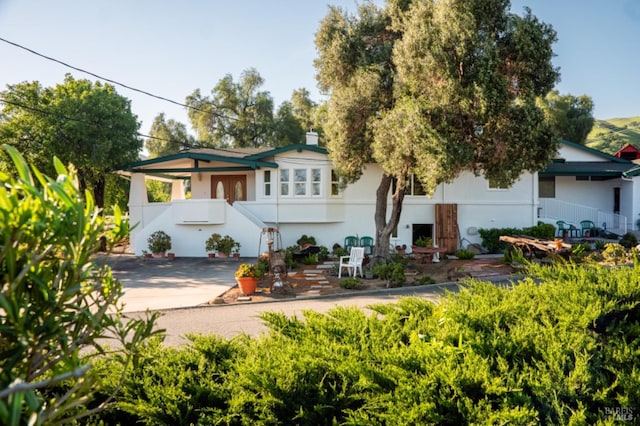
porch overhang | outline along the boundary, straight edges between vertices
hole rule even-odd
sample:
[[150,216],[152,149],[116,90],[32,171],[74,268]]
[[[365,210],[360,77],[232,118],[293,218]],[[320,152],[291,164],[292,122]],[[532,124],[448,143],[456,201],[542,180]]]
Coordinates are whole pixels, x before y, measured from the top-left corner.
[[625,172],[629,171],[631,167],[631,163],[603,162],[595,162],[554,162],[549,164],[546,169],[539,172],[539,176],[565,176],[588,177],[594,177],[602,179],[612,179],[624,177]]
[[[191,173],[206,172],[226,172],[249,171],[256,170],[262,168],[278,168],[277,163],[254,158],[230,155],[222,155],[215,153],[191,152],[187,151],[182,153],[130,163],[121,169],[122,172],[135,173],[141,173],[153,175],[169,174],[174,175],[186,175]],[[212,166],[211,163],[225,163],[222,165]]]

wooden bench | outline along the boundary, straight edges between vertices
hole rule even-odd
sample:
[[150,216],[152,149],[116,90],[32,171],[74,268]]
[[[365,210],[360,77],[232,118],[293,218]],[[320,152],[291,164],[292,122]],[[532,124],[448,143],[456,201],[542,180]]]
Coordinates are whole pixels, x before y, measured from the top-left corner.
[[417,263],[433,263],[433,257],[436,253],[441,254],[445,254],[447,250],[443,248],[425,247],[418,246],[412,245],[412,253],[415,257]]

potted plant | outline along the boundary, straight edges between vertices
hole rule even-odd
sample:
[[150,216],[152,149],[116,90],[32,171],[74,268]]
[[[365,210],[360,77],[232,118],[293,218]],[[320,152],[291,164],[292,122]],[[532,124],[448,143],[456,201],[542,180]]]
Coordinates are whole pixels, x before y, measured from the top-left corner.
[[235,242],[234,244],[233,253],[233,257],[235,258],[239,258],[240,256],[240,249],[241,245],[239,242]]
[[159,230],[151,234],[148,238],[148,247],[150,251],[154,257],[164,257],[165,252],[172,248],[171,241],[171,237],[163,231]]
[[433,242],[432,238],[431,238],[420,236],[415,242],[415,246],[427,248],[429,248],[433,247]]
[[217,233],[214,233],[206,240],[205,245],[205,249],[208,253],[208,257],[211,258],[215,258],[215,252],[217,249],[217,245],[221,238],[221,235]]
[[208,251],[217,251],[219,257],[228,257],[231,253],[236,244],[236,241],[228,235],[222,236],[217,233],[213,233],[209,238],[206,243],[205,248]]
[[235,273],[235,277],[239,287],[241,291],[244,295],[249,295],[254,294],[257,287],[257,269],[255,265],[247,263],[241,263],[238,267]]
[[316,241],[315,237],[311,236],[306,236],[308,235],[304,234],[297,240],[297,244],[301,247],[299,248],[304,249],[310,246],[314,246],[316,245]]

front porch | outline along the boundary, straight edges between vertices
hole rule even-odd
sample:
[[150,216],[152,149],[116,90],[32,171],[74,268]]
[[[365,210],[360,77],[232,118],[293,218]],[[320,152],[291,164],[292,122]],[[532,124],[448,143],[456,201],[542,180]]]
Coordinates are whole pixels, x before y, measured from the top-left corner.
[[595,208],[583,205],[561,201],[556,199],[548,198],[540,198],[538,208],[538,217],[540,221],[556,225],[556,222],[562,220],[580,230],[580,222],[584,220],[589,220],[593,222],[597,228],[601,229],[608,232],[623,235],[632,229],[632,227],[626,216],[602,211]]

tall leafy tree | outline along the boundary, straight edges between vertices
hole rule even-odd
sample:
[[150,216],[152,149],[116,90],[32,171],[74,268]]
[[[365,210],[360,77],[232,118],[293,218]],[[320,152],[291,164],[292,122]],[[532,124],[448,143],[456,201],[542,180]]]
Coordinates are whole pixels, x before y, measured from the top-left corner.
[[234,82],[231,75],[226,76],[211,90],[211,97],[203,96],[198,88],[186,99],[186,103],[190,108],[188,113],[192,126],[196,131],[199,139],[203,144],[213,146],[252,147],[268,146],[273,144],[273,100],[269,92],[259,90],[265,82],[256,69],[251,68],[242,73],[238,82]]
[[191,148],[196,145],[194,138],[188,132],[185,124],[179,122],[173,119],[167,120],[164,113],[161,113],[155,117],[148,136],[152,136],[145,142],[145,146],[151,158],[154,158],[178,153],[183,149]]
[[[388,257],[389,237],[399,221],[407,180],[412,174],[417,177],[428,194],[432,194],[440,183],[452,180],[462,172],[468,170],[502,184],[510,184],[526,170],[534,171],[544,167],[556,151],[558,141],[536,100],[547,95],[560,75],[551,63],[556,33],[551,27],[541,22],[526,8],[524,16],[511,14],[509,0],[388,0],[383,9],[368,1],[359,6],[357,15],[350,15],[338,7],[330,7],[316,34],[316,44],[319,54],[315,62],[320,88],[329,95],[327,120],[324,127],[331,158],[344,176],[352,181],[359,178],[366,162],[376,161],[384,171],[376,192],[376,246],[373,253],[377,258]],[[392,211],[388,214],[386,204],[391,191]]]
[[553,125],[559,136],[570,141],[581,144],[585,144],[588,136],[592,129],[595,122],[593,115],[593,111],[594,105],[592,99],[586,95],[576,96],[569,94],[561,96],[557,90],[553,90],[540,100],[541,107],[545,110],[548,118]]
[[276,115],[275,129],[274,138],[277,145],[282,146],[293,144],[302,143],[305,139],[305,133],[312,130],[322,135],[322,127],[321,123],[322,117],[322,109],[310,98],[310,94],[307,89],[303,89],[294,90],[289,101],[283,102],[278,108]]
[[274,141],[277,146],[283,146],[301,143],[304,141],[305,135],[305,130],[295,115],[294,105],[289,101],[285,101],[279,106],[275,116],[274,127]]
[[113,86],[87,80],[76,80],[68,74],[63,83],[51,88],[44,88],[37,82],[27,82],[9,86],[2,94],[3,106],[0,116],[0,141],[15,146],[24,153],[28,161],[48,174],[54,174],[49,160],[55,156],[65,163],[72,163],[77,168],[80,188],[90,190],[98,206],[103,208],[108,174],[123,164],[137,160],[143,141],[137,136],[140,124],[131,110],[130,101],[118,94]]

